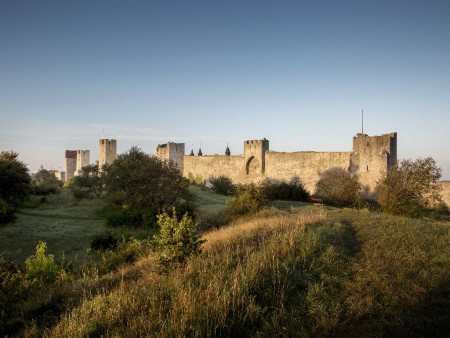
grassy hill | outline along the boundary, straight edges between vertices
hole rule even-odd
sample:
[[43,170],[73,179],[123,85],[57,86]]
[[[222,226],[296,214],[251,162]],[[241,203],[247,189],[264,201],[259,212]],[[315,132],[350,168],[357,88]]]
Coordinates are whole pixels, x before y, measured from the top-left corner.
[[[296,204],[277,202],[283,209],[271,207],[252,217],[243,218],[227,226],[207,232],[203,236],[207,241],[200,256],[190,259],[185,267],[162,273],[157,264],[156,254],[151,248],[136,262],[103,275],[93,273],[70,277],[67,281],[46,291],[45,301],[39,298],[40,306],[27,304],[22,335],[42,334],[52,337],[79,336],[131,337],[136,336],[196,336],[297,336],[446,336],[450,330],[450,223],[388,216],[359,210],[318,208],[304,203]],[[221,213],[225,198],[202,191],[195,191],[203,213]]]

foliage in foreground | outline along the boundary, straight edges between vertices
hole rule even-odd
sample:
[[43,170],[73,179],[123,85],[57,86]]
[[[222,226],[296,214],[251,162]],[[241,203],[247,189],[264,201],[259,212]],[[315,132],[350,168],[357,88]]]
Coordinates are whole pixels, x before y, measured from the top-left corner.
[[353,207],[357,205],[361,198],[360,194],[361,188],[358,177],[341,168],[331,168],[321,173],[320,178],[316,184],[315,194],[327,204],[339,207]]
[[196,233],[196,226],[191,217],[189,217],[186,213],[179,222],[177,218],[175,209],[172,210],[172,217],[166,213],[158,215],[158,224],[160,228],[159,234],[154,236],[154,239],[160,252],[159,261],[162,266],[167,267],[179,265],[184,265],[189,256],[201,254],[201,245],[206,241],[200,240],[200,236]]
[[49,336],[189,336],[193,337],[214,336],[410,336],[444,336],[450,328],[450,266],[450,240],[448,224],[399,218],[354,211],[335,211],[327,215],[324,210],[307,210],[290,214],[263,215],[207,234],[203,254],[189,260],[183,269],[174,270],[166,274],[160,274],[153,267],[151,258],[141,261],[141,267],[150,264],[139,278],[93,297],[86,296],[81,304],[68,312],[54,328],[47,332]]
[[14,209],[17,203],[27,198],[31,191],[31,187],[30,183],[31,181],[28,170],[25,164],[18,159],[18,154],[12,151],[8,152],[3,150],[0,154],[0,224],[4,224],[13,220],[13,215]]
[[438,206],[441,201],[440,191],[437,182],[441,176],[441,170],[437,165],[434,159],[430,157],[424,159],[410,160],[404,160],[396,166],[389,169],[384,177],[379,181],[376,192],[380,206],[382,211],[390,214],[399,215],[403,215],[411,217],[418,217],[421,208]]

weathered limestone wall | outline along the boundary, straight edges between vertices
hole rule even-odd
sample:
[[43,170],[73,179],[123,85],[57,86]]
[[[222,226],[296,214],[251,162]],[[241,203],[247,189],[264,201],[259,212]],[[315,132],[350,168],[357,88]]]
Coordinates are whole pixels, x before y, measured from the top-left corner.
[[169,161],[170,159],[174,163],[181,172],[183,172],[185,152],[185,143],[178,143],[168,142],[168,143],[157,146],[156,153],[157,157],[163,160]]
[[288,181],[295,177],[300,179],[307,190],[314,193],[316,183],[320,177],[320,173],[332,168],[340,168],[358,174],[367,196],[371,195],[381,174],[397,162],[397,133],[392,133],[375,137],[364,134],[359,134],[353,138],[353,151],[347,152],[274,152],[269,150],[269,141],[265,139],[244,141],[244,156],[184,156],[184,144],[169,143],[157,146],[157,156],[162,159],[175,161],[186,178],[200,179],[205,181],[212,176],[226,175],[235,183],[245,183],[256,182],[266,179]]
[[242,182],[244,177],[244,157],[240,156],[223,156],[215,155],[213,156],[184,156],[184,167],[183,176],[187,178],[199,178],[204,181],[213,176],[217,177],[223,175],[227,176],[234,182]]
[[440,181],[439,184],[442,190],[441,193],[443,200],[446,204],[449,209],[450,207],[450,181]]
[[88,150],[77,150],[77,159],[76,166],[75,175],[77,175],[81,172],[81,168],[90,164],[90,151]]
[[288,181],[294,177],[298,177],[309,192],[313,193],[315,189],[315,184],[319,179],[320,172],[336,167],[348,170],[349,168],[352,152],[294,152],[290,153],[282,152],[274,152],[270,151],[266,153],[266,162],[265,178]]
[[109,140],[110,139],[100,139],[99,142],[99,165],[100,169],[103,165],[107,164],[111,164],[116,158],[117,152],[117,141],[113,139]]
[[370,191],[374,190],[381,175],[386,172],[387,168],[397,163],[397,133],[391,133],[379,136],[368,136],[364,134],[359,134],[353,138],[353,153],[351,161],[350,171],[358,174],[360,182],[365,190]]

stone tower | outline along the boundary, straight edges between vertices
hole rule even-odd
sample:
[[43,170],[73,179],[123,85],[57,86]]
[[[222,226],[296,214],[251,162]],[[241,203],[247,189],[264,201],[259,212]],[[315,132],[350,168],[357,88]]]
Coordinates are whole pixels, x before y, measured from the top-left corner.
[[77,150],[77,158],[75,175],[79,175],[80,171],[81,173],[81,168],[90,164],[90,151],[88,150]]
[[250,140],[244,141],[244,151],[245,171],[246,175],[251,176],[256,176],[263,175],[265,171],[265,152],[269,150],[269,141],[265,139],[259,140]]
[[66,150],[65,154],[66,170],[66,180],[70,180],[73,177],[76,170],[77,164],[77,151],[75,150]]
[[110,164],[116,159],[117,151],[117,141],[113,139],[109,140],[110,139],[100,139],[99,142],[99,165],[100,169],[104,164]]
[[397,133],[393,133],[377,136],[367,136],[369,135],[359,133],[357,136],[353,137],[353,151],[351,161],[350,170],[358,174],[360,182],[365,190],[373,192],[382,173],[385,173],[389,168],[397,163]]
[[156,154],[159,159],[164,160],[172,161],[180,171],[182,174],[184,167],[185,143],[177,143],[169,142],[165,144],[158,145],[156,150]]
[[81,172],[81,168],[90,164],[90,150],[66,150],[65,154],[66,166],[66,180],[69,180],[75,176],[77,176]]

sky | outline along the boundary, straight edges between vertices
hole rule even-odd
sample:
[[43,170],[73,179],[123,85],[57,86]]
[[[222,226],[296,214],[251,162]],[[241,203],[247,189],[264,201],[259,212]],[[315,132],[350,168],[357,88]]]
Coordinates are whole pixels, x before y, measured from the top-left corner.
[[201,147],[203,154],[224,154],[228,142],[232,155],[242,154],[244,140],[268,138],[271,151],[352,151],[352,137],[361,131],[361,111],[364,110],[364,133],[375,135],[398,132],[398,159],[434,158],[442,169],[442,179],[450,180],[450,4],[447,0],[345,1],[265,1],[173,1],[169,0],[125,1],[70,1],[0,0],[0,150],[14,150],[33,173],[41,167],[65,171],[65,149],[90,149],[92,162],[98,159],[98,139],[117,138],[119,154],[136,146],[153,155],[157,145],[170,141],[186,143],[186,153]]

